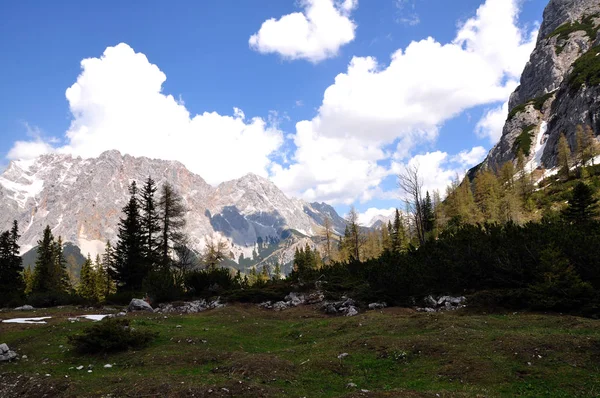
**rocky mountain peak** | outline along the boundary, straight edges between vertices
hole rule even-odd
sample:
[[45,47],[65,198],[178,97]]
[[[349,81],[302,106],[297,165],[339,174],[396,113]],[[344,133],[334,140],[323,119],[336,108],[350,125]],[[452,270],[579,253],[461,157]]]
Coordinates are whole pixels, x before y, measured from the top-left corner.
[[[295,230],[308,237],[314,235],[324,217],[320,209],[297,199],[289,198],[268,179],[254,174],[249,174],[238,179],[222,183],[216,188],[210,185],[200,176],[191,172],[180,162],[129,156],[113,150],[102,153],[99,157],[86,159],[63,154],[48,154],[28,161],[13,161],[0,177],[0,203],[3,210],[0,214],[0,228],[9,229],[13,219],[18,221],[22,232],[21,245],[24,252],[35,246],[46,225],[50,225],[54,234],[78,246],[84,255],[102,252],[107,240],[116,241],[118,224],[122,208],[129,198],[128,185],[134,180],[141,186],[150,175],[159,185],[169,182],[183,197],[187,211],[187,231],[192,249],[201,252],[208,240],[217,238],[227,240],[236,259],[242,254],[248,259],[258,241],[276,242],[289,236],[288,230]],[[333,208],[323,205],[327,213],[339,217]],[[289,253],[282,253],[279,259],[290,259]]]
[[595,78],[600,74],[600,58],[595,58],[593,53],[600,44],[598,34],[600,27],[600,2],[596,0],[551,0],[544,11],[544,18],[539,32],[536,46],[522,74],[520,85],[511,96],[509,102],[509,114],[500,141],[490,152],[483,165],[497,168],[507,161],[515,161],[519,151],[523,152],[531,168],[552,168],[556,165],[558,139],[561,133],[565,133],[572,149],[575,149],[575,133],[577,125],[590,125],[597,134],[600,130],[600,107],[597,100],[600,96],[600,89]]

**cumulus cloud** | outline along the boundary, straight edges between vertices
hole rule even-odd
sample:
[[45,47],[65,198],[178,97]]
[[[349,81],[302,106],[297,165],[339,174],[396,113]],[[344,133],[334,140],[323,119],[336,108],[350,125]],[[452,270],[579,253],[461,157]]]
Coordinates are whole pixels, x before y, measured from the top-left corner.
[[167,76],[155,65],[150,63],[144,54],[136,52],[126,44],[122,43],[114,47],[108,47],[100,58],[85,59],[81,63],[82,71],[76,82],[65,91],[73,118],[66,136],[67,145],[55,149],[45,142],[38,140],[31,142],[17,142],[9,154],[9,158],[21,158],[32,157],[51,150],[86,157],[95,157],[105,150],[114,149],[132,155],[178,160],[213,184],[241,176],[249,172],[267,176],[271,161],[269,157],[283,143],[283,137],[275,122],[256,117],[248,119],[242,110],[234,108],[232,115],[222,115],[211,111],[193,117],[180,100],[160,92]]
[[[463,151],[456,155],[452,156],[445,152],[441,151],[430,152],[416,155],[404,163],[397,162],[393,162],[392,167],[394,174],[402,174],[407,167],[417,167],[419,174],[423,182],[423,190],[431,192],[438,190],[443,197],[446,189],[452,182],[455,178],[462,179],[468,169],[481,162],[488,152],[482,147],[475,147],[468,151]],[[397,191],[400,199],[404,200],[404,193]]]
[[508,102],[505,102],[502,106],[489,110],[486,113],[478,122],[476,126],[476,133],[481,138],[489,138],[490,143],[494,144],[498,142],[501,137],[503,128],[508,115]]
[[482,162],[487,154],[487,150],[481,146],[477,146],[468,151],[463,151],[454,157],[453,156],[453,161],[458,163],[464,167],[470,168]]
[[415,11],[415,0],[396,0],[395,4],[398,10],[399,15],[396,21],[401,24],[409,26],[415,26],[420,23],[420,19],[419,15]]
[[[535,44],[537,32],[525,32],[517,26],[518,0],[487,0],[477,11],[476,15],[459,27],[453,41],[443,44],[431,37],[410,43],[406,49],[399,49],[392,56],[389,65],[382,65],[374,57],[354,57],[345,72],[338,75],[332,85],[326,89],[318,114],[311,120],[297,123],[295,164],[285,169],[278,167],[273,170],[275,181],[279,181],[288,192],[310,199],[325,198],[333,202],[349,203],[356,198],[369,198],[378,183],[390,171],[380,166],[382,161],[391,157],[397,161],[407,157],[417,145],[434,140],[444,122],[472,107],[506,100],[517,85],[522,70]],[[325,143],[338,147],[328,149],[327,157],[308,153],[321,147]],[[327,174],[324,167],[337,171],[336,179],[322,178],[321,173]],[[390,155],[382,149],[396,142],[396,152]],[[438,187],[444,187],[449,180],[448,175],[442,173]],[[354,150],[351,157],[342,147],[351,142]]]
[[371,226],[375,221],[387,219],[395,214],[396,208],[383,209],[375,208],[368,208],[365,212],[359,213],[358,221],[360,225],[367,226]]
[[350,19],[351,12],[358,6],[358,0],[301,0],[300,4],[304,8],[303,12],[296,12],[283,16],[279,19],[270,19],[264,22],[258,32],[250,37],[249,44],[251,48],[261,53],[277,53],[285,59],[293,60],[302,59],[316,63],[335,56],[341,47],[353,41],[355,37],[356,24]]
[[16,141],[13,146],[9,151],[6,158],[13,160],[17,159],[22,160],[26,160],[33,159],[39,156],[53,152],[54,148],[48,143],[40,139],[36,139],[35,141]]

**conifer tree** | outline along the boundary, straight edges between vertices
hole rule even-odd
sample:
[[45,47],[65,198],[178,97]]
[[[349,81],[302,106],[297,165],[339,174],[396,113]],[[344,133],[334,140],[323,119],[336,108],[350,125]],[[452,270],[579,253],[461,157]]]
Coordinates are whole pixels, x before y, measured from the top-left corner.
[[24,293],[25,287],[21,274],[23,270],[22,265],[22,260],[19,254],[20,248],[17,241],[20,237],[18,229],[18,224],[14,220],[11,230],[3,232],[0,236],[0,305],[4,299],[8,300],[12,298],[16,298]]
[[24,268],[23,273],[23,279],[25,286],[24,292],[27,296],[28,295],[32,292],[33,286],[33,273],[30,267],[28,266]]
[[94,270],[91,258],[89,252],[86,260],[82,266],[80,276],[80,282],[78,290],[79,295],[84,299],[91,302],[95,302],[97,298],[96,279],[96,274]]
[[423,228],[425,233],[428,234],[432,232],[434,228],[435,224],[435,216],[432,201],[430,195],[428,190],[423,204]]
[[352,206],[346,218],[348,235],[345,239],[347,245],[349,257],[352,260],[357,261],[361,261],[360,256],[360,251],[363,243],[363,239],[358,222],[358,214],[355,208]]
[[558,143],[558,157],[559,175],[562,179],[567,180],[569,179],[570,175],[571,151],[568,142],[564,133],[561,133]]
[[564,218],[569,222],[580,224],[590,221],[597,216],[598,209],[598,199],[594,198],[594,192],[588,185],[583,182],[579,182],[573,189],[572,196],[569,201],[568,206],[563,212]]
[[403,219],[398,209],[396,209],[395,212],[394,221],[392,227],[391,241],[392,245],[392,251],[398,253],[404,250],[406,246],[407,242],[406,232]]
[[381,228],[381,237],[382,251],[390,251],[391,253],[392,247],[392,242],[390,234],[391,226],[391,224],[388,220],[388,224],[383,224]]
[[586,146],[585,157],[587,162],[591,161],[593,167],[595,163],[595,157],[599,155],[600,149],[598,143],[596,139],[596,136],[592,128],[587,124],[584,129],[584,133]]
[[324,224],[325,246],[325,253],[327,262],[331,262],[333,257],[332,254],[333,234],[332,223],[330,218],[327,215],[324,220]]
[[488,170],[483,170],[478,173],[474,181],[475,190],[474,195],[475,201],[485,221],[490,222],[498,222],[499,203],[500,201],[499,194],[499,185],[495,175]]
[[119,224],[118,240],[115,252],[114,271],[114,277],[118,284],[119,290],[133,291],[141,289],[143,281],[148,273],[148,268],[144,265],[143,246],[143,237],[141,231],[141,225],[137,187],[135,181],[130,185],[129,191],[131,196],[123,211],[125,218],[121,218]]
[[185,226],[185,208],[183,203],[183,199],[174,189],[169,183],[165,183],[162,187],[161,194],[158,205],[160,218],[161,237],[159,241],[160,256],[161,256],[160,262],[163,267],[170,267],[171,263],[171,256],[173,249],[184,241],[183,229]]
[[154,180],[149,176],[142,189],[140,202],[141,212],[140,227],[143,241],[142,246],[143,254],[147,266],[151,269],[155,269],[159,263],[160,255],[159,239],[160,237],[160,219],[156,204],[155,195],[157,188]]
[[62,238],[60,235],[55,243],[53,256],[54,260],[53,272],[52,274],[53,284],[57,289],[59,291],[66,292],[71,289],[71,281],[67,269],[67,263],[64,256],[63,247],[63,243]]
[[282,276],[281,273],[281,268],[279,263],[277,262],[274,267],[274,269],[272,277],[273,280],[280,280]]

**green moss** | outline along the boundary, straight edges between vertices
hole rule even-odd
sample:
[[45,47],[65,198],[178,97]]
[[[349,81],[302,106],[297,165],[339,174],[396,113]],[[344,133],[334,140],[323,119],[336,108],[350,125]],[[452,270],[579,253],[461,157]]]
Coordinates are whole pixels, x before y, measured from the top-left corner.
[[533,131],[538,126],[534,125],[529,125],[523,129],[522,133],[519,135],[515,141],[514,148],[514,153],[517,154],[519,150],[523,151],[523,155],[529,156],[530,154],[533,137]]
[[584,84],[588,86],[600,85],[600,46],[593,47],[586,53],[576,60],[573,66],[573,70],[569,78],[569,86],[572,91],[578,91]]
[[519,113],[525,111],[528,105],[533,105],[535,110],[541,111],[543,107],[547,100],[551,98],[555,94],[552,92],[543,95],[539,97],[529,100],[524,103],[514,107],[508,114],[507,121],[511,120]]
[[[557,36],[557,42],[568,39],[569,35],[574,32],[579,31],[585,31],[588,37],[592,40],[596,38],[600,26],[595,26],[594,19],[600,17],[600,14],[593,14],[585,17],[580,21],[569,22],[564,24],[560,26],[554,31],[545,38],[548,39]],[[557,48],[557,54],[560,52]],[[562,48],[559,50],[562,51]]]

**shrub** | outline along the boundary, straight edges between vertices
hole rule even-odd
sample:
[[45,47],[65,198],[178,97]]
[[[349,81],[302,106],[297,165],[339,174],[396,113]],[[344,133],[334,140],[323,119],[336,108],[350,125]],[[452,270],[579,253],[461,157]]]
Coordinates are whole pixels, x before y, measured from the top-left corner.
[[173,273],[168,269],[160,269],[162,270],[151,271],[144,280],[143,285],[143,289],[152,299],[152,304],[157,304],[176,300],[182,297],[183,293],[182,289],[176,285]]
[[131,348],[138,349],[148,346],[158,335],[156,332],[140,331],[130,327],[128,320],[120,319],[108,319],[94,325],[84,330],[82,334],[69,336],[69,341],[78,353],[83,354],[111,353],[114,352],[125,351]]
[[220,294],[226,291],[239,288],[238,284],[235,278],[227,268],[213,268],[215,269],[199,270],[193,271],[187,274],[185,278],[185,285],[195,296]]

